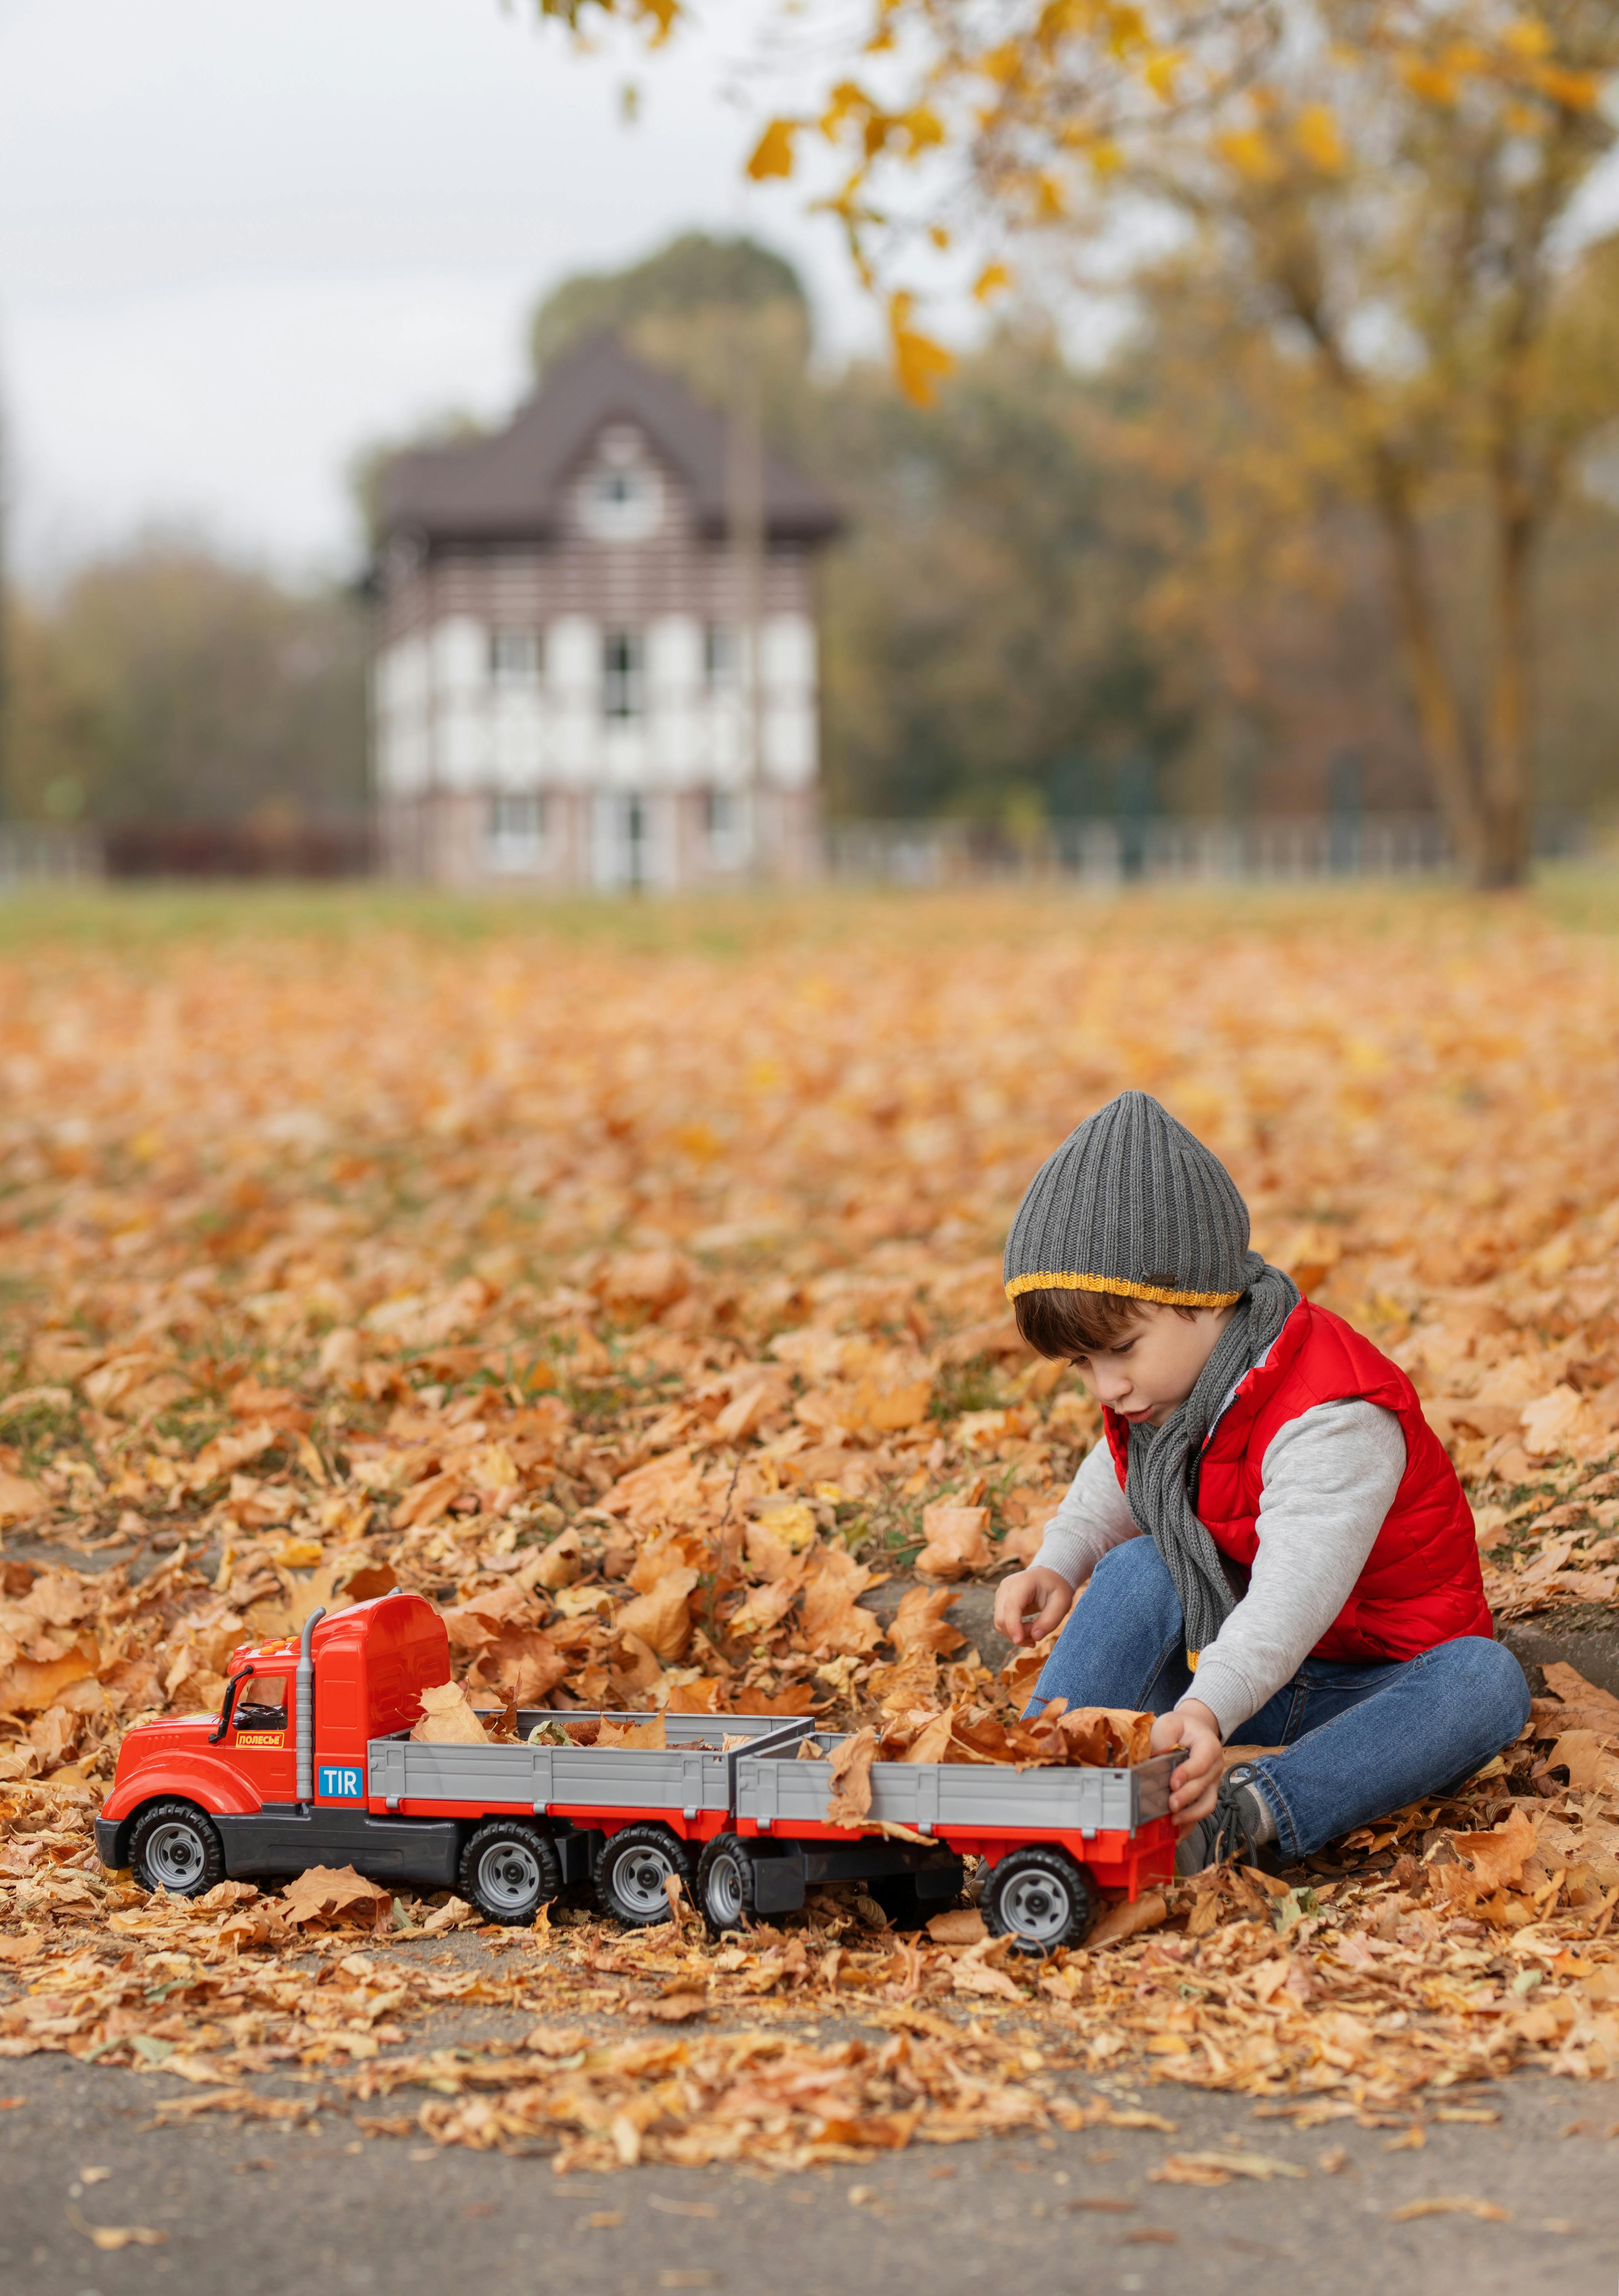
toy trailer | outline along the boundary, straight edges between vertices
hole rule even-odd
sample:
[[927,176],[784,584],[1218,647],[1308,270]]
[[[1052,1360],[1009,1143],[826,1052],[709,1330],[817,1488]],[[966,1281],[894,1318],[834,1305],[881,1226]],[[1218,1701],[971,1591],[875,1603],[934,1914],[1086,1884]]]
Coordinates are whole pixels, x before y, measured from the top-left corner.
[[[1168,1813],[1171,1775],[1184,1758],[1184,1749],[1128,1768],[1068,1767],[1019,1770],[1012,1765],[876,1762],[871,1766],[869,1821],[895,1824],[939,1845],[911,1869],[910,1884],[918,1898],[954,1893],[946,1875],[959,1872],[962,1855],[978,1857],[987,1868],[980,1902],[990,1931],[1013,1937],[1021,1951],[1041,1954],[1081,1942],[1098,1907],[1101,1889],[1123,1890],[1133,1902],[1145,1882],[1172,1875],[1177,1833]],[[896,1845],[827,1824],[833,1751],[843,1740],[840,1734],[816,1734],[829,1759],[797,1759],[798,1749],[764,1741],[738,1756],[735,1830],[711,1841],[699,1867],[699,1897],[711,1926],[733,1926],[743,1913],[766,1914],[802,1904],[806,1882],[852,1876],[859,1866],[842,1862],[881,1855]]]
[[[288,1875],[317,1865],[349,1865],[381,1882],[456,1890],[492,1922],[524,1924],[566,1884],[591,1882],[601,1909],[637,1926],[668,1919],[671,1877],[695,1898],[715,1931],[800,1905],[815,1882],[860,1881],[900,1923],[959,1893],[964,1849],[994,1861],[985,1915],[1037,1953],[1081,1935],[1096,1901],[1083,1867],[1101,1884],[1127,1886],[1172,1868],[1174,1832],[1163,1814],[1171,1756],[1126,1772],[1066,1769],[1022,1775],[1005,1766],[875,1765],[872,1816],[898,1818],[920,1841],[875,1837],[826,1824],[829,1762],[793,1759],[811,1723],[766,1716],[667,1715],[667,1748],[605,1748],[527,1739],[531,1729],[591,1719],[578,1710],[520,1711],[517,1741],[470,1745],[412,1740],[422,1690],[451,1678],[444,1621],[423,1597],[397,1592],[308,1622],[300,1637],[235,1651],[220,1714],[138,1724],[127,1734],[95,1833],[103,1862],[178,1895],[197,1896],[224,1877]],[[1014,1855],[1035,1860],[1019,1889],[995,1882]]]

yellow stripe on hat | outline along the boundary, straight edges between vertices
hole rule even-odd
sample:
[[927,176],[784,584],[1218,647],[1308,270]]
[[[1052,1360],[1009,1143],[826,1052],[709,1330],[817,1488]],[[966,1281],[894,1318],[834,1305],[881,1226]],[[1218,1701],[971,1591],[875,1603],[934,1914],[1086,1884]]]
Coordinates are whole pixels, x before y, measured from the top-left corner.
[[1013,1300],[1034,1289],[1047,1288],[1099,1292],[1158,1304],[1206,1308],[1231,1305],[1242,1299],[1245,1292],[1204,1292],[1171,1289],[1114,1277],[1067,1271],[1047,1271],[1019,1275],[1005,1284],[1006,1297]]

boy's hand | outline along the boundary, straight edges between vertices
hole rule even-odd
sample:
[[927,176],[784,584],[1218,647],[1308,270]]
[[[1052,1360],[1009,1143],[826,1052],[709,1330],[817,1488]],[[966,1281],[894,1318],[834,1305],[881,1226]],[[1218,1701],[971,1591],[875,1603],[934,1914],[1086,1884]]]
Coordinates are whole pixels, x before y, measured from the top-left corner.
[[[1074,1590],[1062,1576],[1048,1567],[1034,1566],[1003,1580],[996,1597],[994,1621],[997,1629],[1015,1645],[1031,1644],[1055,1630],[1065,1617],[1074,1600]],[[1036,1613],[1030,1620],[1025,1613]]]
[[1182,1833],[1212,1809],[1223,1774],[1223,1743],[1212,1710],[1196,1699],[1189,1699],[1154,1721],[1150,1747],[1154,1753],[1166,1752],[1184,1744],[1188,1750],[1188,1760],[1172,1774],[1170,1812]]

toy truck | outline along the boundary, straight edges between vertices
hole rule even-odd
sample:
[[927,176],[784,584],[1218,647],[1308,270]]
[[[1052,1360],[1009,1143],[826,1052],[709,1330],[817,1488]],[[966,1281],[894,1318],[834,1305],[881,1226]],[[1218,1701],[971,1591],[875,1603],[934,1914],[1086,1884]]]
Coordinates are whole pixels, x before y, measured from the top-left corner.
[[516,1740],[466,1744],[414,1741],[422,1691],[451,1679],[447,1628],[425,1598],[400,1591],[308,1620],[300,1636],[234,1651],[219,1714],[138,1723],[127,1734],[95,1832],[102,1861],[179,1896],[197,1896],[225,1877],[287,1876],[317,1865],[349,1865],[382,1882],[456,1890],[493,1923],[526,1923],[566,1885],[589,1883],[603,1912],[640,1927],[670,1918],[669,1881],[677,1877],[715,1934],[801,1906],[811,1885],[856,1881],[903,1927],[957,1899],[967,1854],[985,1861],[982,1908],[988,1927],[1033,1955],[1081,1940],[1104,1889],[1138,1890],[1173,1871],[1175,1830],[1167,1814],[1171,1754],[1125,1769],[874,1763],[870,1818],[903,1830],[872,1833],[827,1822],[834,1734],[816,1734],[818,1759],[799,1759],[812,1722],[767,1716],[667,1715],[665,1749],[570,1743],[588,1716],[577,1710],[519,1711]]

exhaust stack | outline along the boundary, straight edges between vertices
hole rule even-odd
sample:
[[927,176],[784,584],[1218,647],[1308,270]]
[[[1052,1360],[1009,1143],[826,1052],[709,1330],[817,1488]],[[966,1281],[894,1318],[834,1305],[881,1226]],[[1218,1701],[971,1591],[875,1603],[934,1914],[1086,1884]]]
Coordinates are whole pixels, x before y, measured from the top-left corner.
[[312,1658],[312,1637],[315,1626],[327,1614],[324,1606],[316,1609],[303,1625],[295,1678],[296,1710],[296,1793],[300,1804],[312,1803],[314,1797],[314,1670]]

